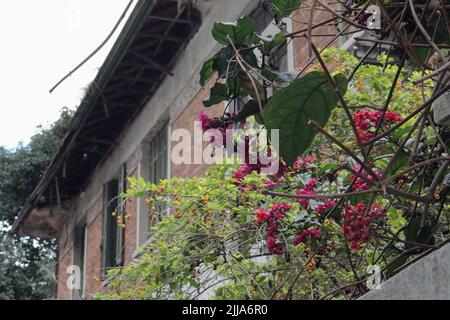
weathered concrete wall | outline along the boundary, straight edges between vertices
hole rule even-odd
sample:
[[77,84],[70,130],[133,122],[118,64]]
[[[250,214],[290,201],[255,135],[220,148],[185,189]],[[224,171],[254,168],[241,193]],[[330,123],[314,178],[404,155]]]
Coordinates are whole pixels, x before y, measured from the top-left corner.
[[382,283],[379,289],[372,290],[361,298],[361,300],[450,300],[450,244],[447,245],[418,261],[388,280]]

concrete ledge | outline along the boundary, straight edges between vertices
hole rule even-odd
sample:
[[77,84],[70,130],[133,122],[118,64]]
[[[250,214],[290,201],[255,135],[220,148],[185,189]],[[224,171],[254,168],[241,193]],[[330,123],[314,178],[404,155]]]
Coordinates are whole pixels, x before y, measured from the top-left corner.
[[382,283],[380,289],[376,289],[369,292],[360,298],[362,300],[450,300],[450,243],[418,261],[388,280]]

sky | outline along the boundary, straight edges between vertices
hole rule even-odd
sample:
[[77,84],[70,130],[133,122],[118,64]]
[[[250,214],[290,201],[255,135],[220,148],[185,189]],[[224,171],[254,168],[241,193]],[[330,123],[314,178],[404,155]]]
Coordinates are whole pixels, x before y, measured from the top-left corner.
[[0,37],[1,43],[0,58],[0,145],[12,150],[20,142],[27,143],[32,135],[38,132],[38,125],[48,126],[57,119],[62,107],[76,108],[84,94],[85,89],[95,76],[112,46],[126,19],[122,23],[119,29],[105,47],[91,60],[53,92],[49,93],[50,88],[68,72],[81,62],[86,57],[104,40],[114,26],[128,3],[128,0],[24,0],[20,1],[0,1]]

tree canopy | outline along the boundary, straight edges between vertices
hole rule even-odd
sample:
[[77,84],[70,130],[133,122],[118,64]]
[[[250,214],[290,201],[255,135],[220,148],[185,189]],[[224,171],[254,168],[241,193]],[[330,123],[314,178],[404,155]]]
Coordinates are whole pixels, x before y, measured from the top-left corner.
[[0,299],[19,299],[24,300],[33,299],[45,299],[54,297],[55,282],[54,277],[56,261],[55,242],[25,237],[21,238],[16,235],[9,234],[11,225],[42,176],[50,161],[56,152],[67,130],[72,114],[70,110],[63,108],[59,119],[48,128],[38,127],[38,133],[33,136],[28,144],[20,143],[15,149],[10,150],[0,147]]

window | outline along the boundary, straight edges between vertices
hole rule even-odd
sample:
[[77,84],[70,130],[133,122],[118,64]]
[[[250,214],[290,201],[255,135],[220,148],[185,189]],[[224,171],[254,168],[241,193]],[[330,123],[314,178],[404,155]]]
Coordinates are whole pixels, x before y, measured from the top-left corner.
[[[157,184],[160,180],[168,178],[168,127],[166,124],[152,139],[150,143],[149,150],[149,175],[148,180],[153,183]],[[158,218],[161,219],[162,215],[166,208],[162,203],[156,203],[155,207],[158,213]]]
[[73,264],[79,268],[79,272],[80,277],[79,282],[79,288],[72,291],[72,299],[80,299],[84,298],[85,274],[86,245],[86,238],[87,234],[86,229],[86,225],[83,224],[75,229],[75,235],[73,251]]
[[[161,129],[147,139],[143,146],[143,158],[139,166],[139,176],[153,183],[157,183],[162,179],[168,179],[170,171],[169,168],[169,127],[166,123]],[[143,199],[138,200],[138,214],[139,214],[137,230],[137,242],[138,246],[146,245],[145,244],[150,236],[149,231],[151,224],[151,218],[149,215],[149,208],[145,203]],[[161,204],[156,204],[156,209],[159,214],[158,218],[161,218],[162,213],[167,209]]]
[[[274,54],[273,53],[272,61],[269,61],[272,67],[278,72],[293,71],[294,67],[294,49],[292,40],[288,40],[284,45],[279,46]],[[263,36],[274,35],[281,32],[280,28],[277,26],[273,17],[269,12],[261,7],[258,7],[252,15],[256,22],[256,31],[263,35]],[[292,21],[289,17],[282,20],[287,32],[292,32]],[[260,54],[255,52],[257,55],[258,59],[261,59]]]
[[162,179],[168,178],[168,129],[166,124],[156,135],[150,142],[149,153],[149,181],[156,184]]
[[118,220],[123,219],[124,209],[119,202],[119,194],[125,191],[126,175],[126,169],[124,164],[118,177],[108,182],[104,187],[104,203],[103,230],[102,253],[102,270],[105,271],[110,268],[119,266],[123,264],[124,232],[123,228],[119,227]]

